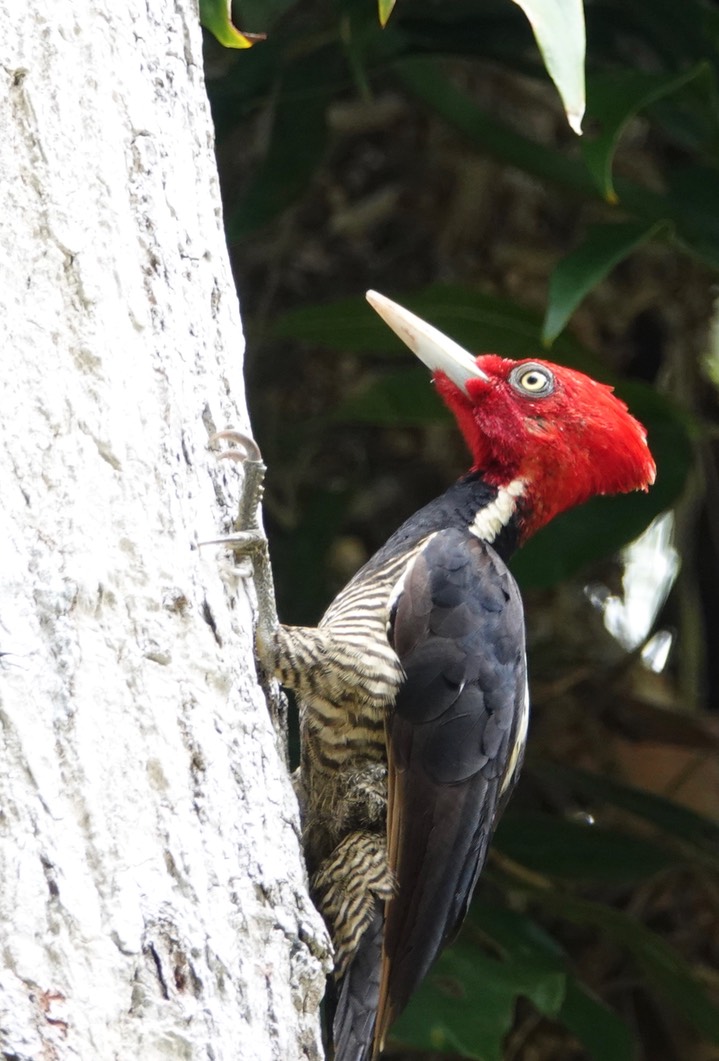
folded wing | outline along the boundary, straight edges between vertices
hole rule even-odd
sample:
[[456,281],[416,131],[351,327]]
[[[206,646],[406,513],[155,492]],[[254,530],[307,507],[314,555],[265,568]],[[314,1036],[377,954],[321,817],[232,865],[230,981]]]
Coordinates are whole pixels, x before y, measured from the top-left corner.
[[396,896],[387,904],[375,1044],[379,1047],[392,1020],[402,1010],[438,954],[463,919],[485,858],[500,806],[510,790],[522,758],[527,712],[523,609],[515,581],[493,548],[467,532],[453,529],[434,534],[409,569],[392,612],[389,637],[407,675],[387,722],[388,768],[388,858],[397,880]]

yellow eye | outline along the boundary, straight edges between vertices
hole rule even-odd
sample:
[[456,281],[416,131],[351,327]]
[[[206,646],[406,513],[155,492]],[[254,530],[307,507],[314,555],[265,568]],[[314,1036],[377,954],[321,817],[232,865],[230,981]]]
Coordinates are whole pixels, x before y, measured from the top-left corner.
[[552,393],[554,389],[554,376],[546,367],[538,364],[526,364],[519,366],[510,373],[509,381],[516,391],[522,395],[536,397],[543,397]]
[[535,370],[531,370],[526,372],[520,377],[519,382],[523,389],[533,393],[541,391],[547,386],[547,380],[545,376]]

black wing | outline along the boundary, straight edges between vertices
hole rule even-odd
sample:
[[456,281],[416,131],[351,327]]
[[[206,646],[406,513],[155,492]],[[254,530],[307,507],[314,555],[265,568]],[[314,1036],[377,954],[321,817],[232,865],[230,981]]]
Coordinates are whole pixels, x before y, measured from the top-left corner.
[[397,880],[397,894],[387,905],[379,1006],[375,1042],[379,1047],[390,1024],[402,1009],[465,914],[486,855],[502,795],[506,795],[521,762],[527,720],[526,669],[522,602],[513,577],[493,549],[467,532],[452,529],[436,533],[411,565],[394,608],[389,636],[406,674],[387,724],[389,779],[388,810],[388,858]]

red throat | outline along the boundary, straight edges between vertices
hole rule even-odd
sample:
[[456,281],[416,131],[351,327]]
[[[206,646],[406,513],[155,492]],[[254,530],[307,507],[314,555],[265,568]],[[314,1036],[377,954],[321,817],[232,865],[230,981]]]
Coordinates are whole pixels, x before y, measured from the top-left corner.
[[[472,456],[472,470],[480,472],[488,482],[501,488],[521,479],[525,485],[520,507],[524,539],[561,512],[599,494],[613,494],[648,488],[654,480],[655,466],[647,445],[645,428],[629,413],[625,404],[613,394],[612,388],[574,370],[539,360],[517,362],[486,354],[475,360],[488,379],[469,379],[464,391],[439,371],[435,376],[436,387],[455,417]],[[536,396],[522,392],[515,382],[522,365],[547,370],[552,376],[552,386],[548,393]]]

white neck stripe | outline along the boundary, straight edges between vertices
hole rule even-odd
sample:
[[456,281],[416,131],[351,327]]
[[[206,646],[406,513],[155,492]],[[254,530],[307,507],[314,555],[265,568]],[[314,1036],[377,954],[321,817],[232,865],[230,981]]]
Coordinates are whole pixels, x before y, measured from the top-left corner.
[[496,498],[489,504],[478,511],[469,527],[470,532],[478,538],[491,544],[510,521],[516,510],[518,499],[525,493],[526,481],[521,479],[511,481],[507,486],[499,488]]

